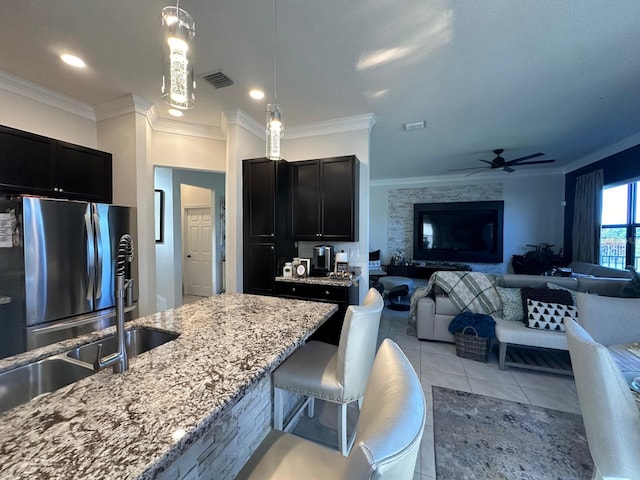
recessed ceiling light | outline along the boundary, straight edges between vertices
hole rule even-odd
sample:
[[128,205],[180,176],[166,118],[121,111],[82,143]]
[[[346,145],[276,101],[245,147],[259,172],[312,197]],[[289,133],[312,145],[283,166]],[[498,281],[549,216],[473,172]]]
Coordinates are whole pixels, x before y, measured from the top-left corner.
[[185,114],[180,110],[176,109],[168,109],[168,113],[173,116],[176,117],[181,117]]
[[59,57],[67,64],[77,68],[82,68],[86,67],[86,63],[80,58],[76,56],[69,54],[63,54]]
[[249,92],[250,97],[257,100],[263,99],[265,97],[265,93],[263,91],[256,89],[254,89]]

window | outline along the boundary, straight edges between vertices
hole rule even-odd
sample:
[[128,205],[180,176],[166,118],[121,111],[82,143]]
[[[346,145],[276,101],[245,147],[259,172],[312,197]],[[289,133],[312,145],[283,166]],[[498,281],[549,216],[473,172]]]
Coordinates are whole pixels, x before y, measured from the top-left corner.
[[603,189],[603,195],[600,248],[600,265],[613,268],[624,269],[628,264],[640,271],[640,249],[636,250],[636,245],[640,236],[640,182],[626,184]]

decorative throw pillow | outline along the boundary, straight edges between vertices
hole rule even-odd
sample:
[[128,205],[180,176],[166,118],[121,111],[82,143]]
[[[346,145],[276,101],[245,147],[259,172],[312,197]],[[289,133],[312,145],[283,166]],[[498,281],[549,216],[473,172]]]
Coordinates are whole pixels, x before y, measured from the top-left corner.
[[[573,305],[573,300],[568,291],[545,288],[523,287],[521,291],[523,302],[523,311],[527,313],[527,300],[535,300],[548,303],[554,303],[566,305]],[[527,319],[524,317],[524,323],[527,324]]]
[[555,290],[564,290],[568,292],[571,296],[573,303],[571,304],[576,305],[576,290],[574,290],[564,287],[555,284],[550,282],[546,283],[547,288]]
[[578,316],[576,307],[572,305],[568,305],[555,303],[550,303],[528,299],[527,302],[527,327],[532,328],[562,332],[566,331],[563,322],[565,318],[571,318],[575,320]]
[[524,321],[524,314],[521,289],[517,288],[511,288],[496,286],[496,289],[502,301],[502,319],[510,321]]

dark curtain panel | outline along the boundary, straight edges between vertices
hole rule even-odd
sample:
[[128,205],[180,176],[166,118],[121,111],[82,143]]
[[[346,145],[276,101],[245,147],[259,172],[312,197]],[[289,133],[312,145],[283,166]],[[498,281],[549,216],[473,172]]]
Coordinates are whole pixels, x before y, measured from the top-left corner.
[[573,261],[580,261],[598,264],[599,259],[599,248],[601,224],[603,179],[603,170],[599,169],[576,178],[575,203],[572,235]]

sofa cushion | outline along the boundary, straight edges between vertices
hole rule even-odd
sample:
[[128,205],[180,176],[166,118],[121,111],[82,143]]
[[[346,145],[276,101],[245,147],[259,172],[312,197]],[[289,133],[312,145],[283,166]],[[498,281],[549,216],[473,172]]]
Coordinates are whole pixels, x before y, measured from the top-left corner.
[[614,278],[631,278],[631,274],[628,270],[605,267],[597,264],[585,262],[576,262],[569,263],[569,269],[570,267],[575,274],[590,275],[595,277]]
[[449,296],[443,295],[436,295],[435,299],[436,307],[436,311],[438,314],[455,316],[461,313],[459,308],[454,304]]
[[580,277],[578,280],[579,284],[578,291],[588,293],[595,293],[599,295],[613,297],[620,296],[623,287],[630,279],[616,278]]
[[509,321],[523,321],[524,319],[523,301],[522,300],[521,289],[495,286],[502,301],[502,319]]
[[[565,290],[557,290],[546,288],[537,288],[525,287],[521,289],[523,301],[523,311],[527,312],[528,308],[528,300],[534,300],[549,303],[554,303],[568,305],[573,305],[573,300],[570,294]],[[523,323],[527,324],[527,319],[525,318]]]
[[568,350],[565,334],[558,332],[551,332],[544,330],[532,329],[528,328],[521,322],[511,322],[500,319],[496,319],[496,336],[499,342],[503,343],[556,349],[564,350]]
[[578,279],[569,277],[558,277],[534,275],[506,274],[501,277],[501,286],[514,288],[529,287],[546,287],[547,282],[551,281],[557,285],[576,290],[578,290],[579,284]]
[[547,282],[546,287],[550,289],[559,290],[564,290],[568,292],[571,296],[573,303],[571,304],[575,305],[576,303],[576,295],[577,291],[572,289],[566,288],[564,287],[551,282]]
[[577,319],[577,310],[575,306],[555,303],[550,303],[529,299],[527,302],[527,327],[558,332],[565,332],[564,321],[567,318]]

